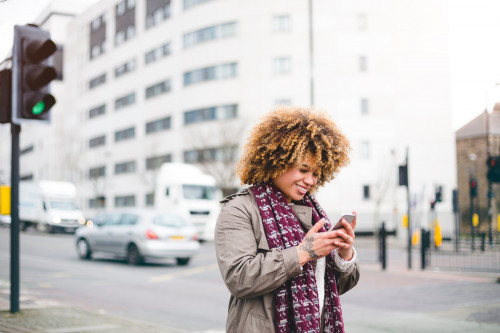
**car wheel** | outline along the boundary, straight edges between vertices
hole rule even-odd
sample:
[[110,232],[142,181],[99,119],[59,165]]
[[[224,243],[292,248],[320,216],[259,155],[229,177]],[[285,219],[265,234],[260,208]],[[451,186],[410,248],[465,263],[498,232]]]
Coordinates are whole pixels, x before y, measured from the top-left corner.
[[91,259],[92,253],[90,246],[86,240],[82,238],[80,238],[77,242],[77,248],[78,254],[81,259]]
[[188,257],[186,258],[176,258],[177,264],[181,266],[184,266],[188,264],[190,260],[190,258]]
[[139,265],[143,263],[143,259],[139,251],[139,250],[135,244],[130,244],[132,245],[129,245],[127,253],[127,262],[132,265]]

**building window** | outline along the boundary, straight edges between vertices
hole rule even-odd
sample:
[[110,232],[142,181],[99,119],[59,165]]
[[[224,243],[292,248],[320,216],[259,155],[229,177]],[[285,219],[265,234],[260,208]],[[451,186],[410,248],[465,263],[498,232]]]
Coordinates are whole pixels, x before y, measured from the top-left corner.
[[30,145],[20,151],[20,155],[24,155],[30,153],[34,151],[34,145]]
[[236,118],[238,113],[238,106],[235,104],[231,105],[228,105],[213,107],[192,110],[184,112],[184,124],[186,125],[208,121],[213,120],[220,120]]
[[34,179],[34,175],[33,174],[30,174],[22,176],[20,178],[21,181],[32,180]]
[[363,141],[361,144],[361,157],[364,158],[369,158],[370,156],[370,145],[368,141]]
[[368,114],[368,100],[369,99],[363,98],[361,100],[361,114],[364,115]]
[[187,163],[200,163],[207,162],[224,161],[233,160],[237,154],[238,150],[238,146],[224,146],[226,147],[209,148],[189,150],[184,151],[184,161]]
[[147,0],[146,7],[146,30],[168,19],[171,15],[171,0]]
[[102,115],[104,115],[106,111],[106,105],[104,104],[93,108],[89,110],[89,119]]
[[114,7],[116,8],[115,13],[115,45],[119,45],[127,40],[132,39],[135,35],[135,1],[123,0]]
[[91,21],[90,26],[90,58],[91,60],[96,57],[105,52],[106,30],[106,25],[105,16],[104,14]]
[[115,173],[116,175],[121,174],[130,173],[134,173],[136,170],[136,165],[135,161],[126,161],[128,162],[119,163],[115,164]]
[[156,61],[169,55],[170,55],[171,51],[170,41],[150,51],[145,54],[145,63],[148,64]]
[[101,208],[105,208],[106,204],[106,198],[103,196],[97,196],[99,197],[89,199],[88,202],[88,204],[89,208],[94,209]]
[[230,22],[224,24],[213,26],[208,27],[184,34],[183,38],[184,48],[187,48],[207,41],[230,37],[236,35],[237,27],[237,22]]
[[100,177],[104,177],[106,168],[105,166],[99,166],[101,167],[90,168],[89,171],[89,179],[99,178]]
[[115,77],[119,77],[122,75],[132,71],[135,70],[136,66],[136,61],[137,60],[133,59],[129,61],[128,61],[121,65],[115,68]]
[[104,146],[106,141],[105,138],[107,138],[103,135],[104,136],[98,136],[100,137],[93,138],[89,140],[89,148],[95,148],[100,146]]
[[291,30],[290,16],[288,15],[274,15],[272,25],[274,33],[275,32],[287,32]]
[[207,67],[184,73],[184,86],[188,86],[190,85],[207,81],[230,78],[237,76],[237,63],[231,63],[215,66]]
[[273,63],[273,70],[274,74],[287,74],[291,73],[291,61],[290,57],[275,57]]
[[369,200],[370,198],[370,186],[368,185],[363,185],[363,199],[365,200]]
[[155,170],[160,168],[163,163],[167,163],[172,161],[171,153],[166,155],[151,157],[146,159],[146,169],[149,170]]
[[135,127],[131,127],[123,130],[117,131],[115,133],[115,142],[123,141],[124,140],[131,139],[135,137]]
[[128,195],[124,196],[116,196],[115,199],[115,207],[135,207],[136,203],[135,202],[135,195]]
[[366,30],[367,28],[367,15],[364,13],[358,13],[357,16],[357,20],[358,30]]
[[156,120],[146,123],[146,134],[149,134],[161,131],[167,130],[171,128],[171,117],[169,116],[164,118]]
[[89,89],[92,89],[96,87],[105,83],[106,81],[106,73],[103,74],[98,76],[99,77],[94,78],[89,81]]
[[184,0],[183,2],[183,6],[184,10],[188,9],[195,6],[202,4],[206,2],[210,1],[212,0]]
[[146,206],[150,207],[155,205],[154,204],[155,193],[153,192],[149,193],[147,193],[145,197],[146,205]]
[[359,59],[359,64],[360,72],[367,72],[367,60],[366,56],[360,56]]
[[125,96],[119,98],[115,100],[115,109],[119,109],[135,103],[135,93],[132,93]]
[[292,105],[291,99],[289,98],[283,98],[279,99],[276,99],[274,103],[275,106],[288,106]]
[[169,79],[153,85],[149,87],[146,88],[145,95],[146,99],[148,99],[165,93],[170,92],[171,88],[170,79]]

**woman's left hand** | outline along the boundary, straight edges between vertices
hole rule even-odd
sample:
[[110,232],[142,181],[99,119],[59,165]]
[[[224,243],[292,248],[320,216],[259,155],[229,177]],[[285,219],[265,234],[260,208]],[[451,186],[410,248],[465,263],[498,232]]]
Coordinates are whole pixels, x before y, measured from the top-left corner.
[[353,248],[355,236],[354,230],[356,225],[357,214],[353,210],[353,213],[355,216],[354,220],[350,223],[343,219],[342,222],[343,228],[336,230],[338,236],[334,238],[334,243],[338,248],[338,253],[343,259],[348,261],[352,259],[354,253]]

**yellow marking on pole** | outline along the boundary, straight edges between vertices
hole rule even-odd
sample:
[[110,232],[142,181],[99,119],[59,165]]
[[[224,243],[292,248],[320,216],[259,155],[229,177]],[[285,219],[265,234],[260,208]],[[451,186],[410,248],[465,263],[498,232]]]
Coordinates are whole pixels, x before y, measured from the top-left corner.
[[419,244],[420,238],[420,229],[418,229],[413,233],[412,242],[412,246],[415,246]]
[[164,282],[172,280],[176,278],[200,274],[209,271],[213,270],[218,269],[218,265],[216,264],[212,264],[214,265],[203,266],[190,269],[187,269],[163,275],[152,277],[150,278],[150,282],[153,283]]
[[11,187],[9,186],[4,185],[0,185],[0,214],[3,215],[10,215],[11,213]]
[[500,232],[500,214],[498,214],[497,217],[497,231]]
[[442,244],[442,237],[441,228],[439,223],[436,219],[436,224],[434,230],[434,239],[436,247],[440,247]]
[[479,217],[477,213],[474,213],[473,216],[473,226],[476,227],[479,225]]
[[402,216],[402,224],[404,228],[408,228],[408,214],[407,216],[406,214]]

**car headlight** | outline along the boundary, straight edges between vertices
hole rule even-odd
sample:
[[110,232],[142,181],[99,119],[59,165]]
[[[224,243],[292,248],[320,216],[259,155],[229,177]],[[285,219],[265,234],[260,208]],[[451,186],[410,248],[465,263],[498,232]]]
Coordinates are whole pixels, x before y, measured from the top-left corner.
[[53,222],[57,224],[61,223],[61,218],[57,216],[54,216],[53,218]]
[[87,222],[86,221],[84,217],[80,217],[78,220],[79,224],[83,225]]

